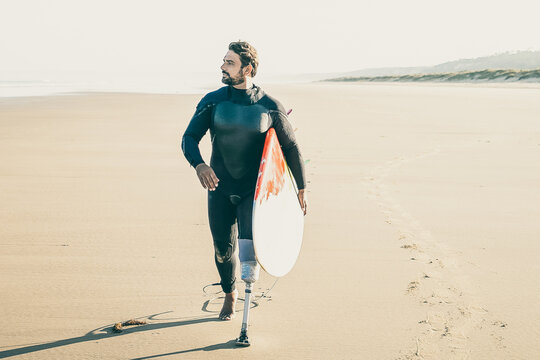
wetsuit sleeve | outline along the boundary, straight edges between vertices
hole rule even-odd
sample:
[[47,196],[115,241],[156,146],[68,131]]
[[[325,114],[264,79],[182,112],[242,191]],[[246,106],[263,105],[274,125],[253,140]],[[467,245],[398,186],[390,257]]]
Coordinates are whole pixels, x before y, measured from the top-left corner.
[[201,155],[199,147],[200,141],[210,127],[212,108],[211,104],[203,104],[202,100],[197,107],[195,112],[182,138],[182,150],[190,165],[194,167],[204,162]]
[[296,182],[298,189],[304,189],[306,185],[304,163],[296,140],[292,126],[283,112],[279,111],[273,111],[273,126],[275,130],[286,160]]

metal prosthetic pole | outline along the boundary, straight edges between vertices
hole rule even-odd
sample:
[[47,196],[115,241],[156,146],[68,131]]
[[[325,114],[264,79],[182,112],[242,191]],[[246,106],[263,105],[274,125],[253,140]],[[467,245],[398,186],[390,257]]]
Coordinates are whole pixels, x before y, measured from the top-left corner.
[[236,340],[236,345],[245,347],[250,346],[250,344],[247,333],[248,327],[252,288],[253,283],[257,281],[259,277],[259,270],[260,268],[256,260],[253,245],[253,240],[249,239],[239,239],[239,251],[241,266],[241,277],[246,285],[245,292],[244,309],[242,326],[240,335]]
[[236,340],[236,345],[245,347],[250,346],[250,344],[247,333],[248,329],[249,316],[250,304],[250,300],[252,287],[252,283],[246,282],[245,295],[244,305],[244,309],[242,325],[240,336]]

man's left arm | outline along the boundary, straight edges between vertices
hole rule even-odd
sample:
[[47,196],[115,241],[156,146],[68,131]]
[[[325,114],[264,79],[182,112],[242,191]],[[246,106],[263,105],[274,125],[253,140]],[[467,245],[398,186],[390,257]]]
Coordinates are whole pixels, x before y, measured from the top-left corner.
[[305,195],[306,180],[305,173],[304,162],[296,140],[292,126],[288,120],[286,114],[281,111],[275,111],[273,114],[273,126],[281,146],[284,156],[296,182],[299,191],[298,195],[301,207],[305,215],[307,212],[307,199]]

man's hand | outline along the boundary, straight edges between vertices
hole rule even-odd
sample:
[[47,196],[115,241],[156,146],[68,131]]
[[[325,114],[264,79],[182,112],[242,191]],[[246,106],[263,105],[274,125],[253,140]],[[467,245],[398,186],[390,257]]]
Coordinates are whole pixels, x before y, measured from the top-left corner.
[[307,200],[307,196],[305,195],[305,191],[304,189],[300,189],[298,193],[298,199],[302,210],[305,216],[307,213],[307,207],[308,203]]
[[204,163],[200,163],[202,164],[197,165],[196,170],[197,175],[200,181],[202,186],[206,189],[213,191],[217,188],[219,180],[216,175],[212,168]]

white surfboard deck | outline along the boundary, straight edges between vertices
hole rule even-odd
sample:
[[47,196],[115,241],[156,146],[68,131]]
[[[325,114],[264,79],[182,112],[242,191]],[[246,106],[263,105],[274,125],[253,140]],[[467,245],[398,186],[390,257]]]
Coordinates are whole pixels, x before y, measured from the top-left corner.
[[255,253],[257,260],[263,269],[272,276],[280,277],[286,275],[293,267],[298,257],[301,248],[304,223],[304,216],[299,203],[295,184],[293,178],[284,158],[274,129],[272,127],[267,134],[256,187],[253,208],[253,237]]

